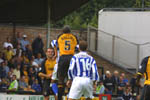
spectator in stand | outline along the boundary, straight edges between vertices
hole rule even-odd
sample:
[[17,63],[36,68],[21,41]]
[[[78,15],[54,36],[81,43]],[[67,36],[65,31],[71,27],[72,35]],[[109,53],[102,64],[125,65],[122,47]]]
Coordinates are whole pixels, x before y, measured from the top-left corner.
[[122,96],[122,100],[133,100],[131,91],[131,87],[130,86],[126,86],[125,89],[125,90]]
[[126,87],[126,83],[123,81],[123,77],[121,75],[120,77],[120,81],[118,85],[117,92],[118,95],[122,95],[124,92],[124,88]]
[[4,61],[3,57],[3,53],[1,51],[0,53],[0,63]]
[[14,55],[17,55],[15,56],[20,57],[22,53],[21,45],[19,43],[16,48],[15,50],[14,48]]
[[0,91],[6,91],[8,88],[9,84],[5,78],[2,78],[0,84]]
[[111,94],[112,96],[112,92],[114,89],[114,79],[113,81],[112,76],[110,72],[111,71],[106,71],[106,79],[104,80],[105,92],[107,94]]
[[41,88],[40,83],[39,85],[37,78],[32,85],[31,88],[37,92],[41,92]]
[[36,74],[35,69],[34,71],[32,67],[30,67],[28,73],[29,78],[33,77],[32,76],[36,77]]
[[12,81],[12,76],[13,76],[12,72],[9,71],[7,77],[6,77],[9,83]]
[[29,43],[26,47],[26,54],[29,60],[31,60],[33,55],[32,50],[31,44],[30,46]]
[[35,76],[31,76],[31,78],[29,80],[29,85],[31,85],[32,87],[32,85],[35,81],[36,80]]
[[19,80],[21,75],[20,67],[22,66],[18,65],[17,64],[17,68],[14,69],[13,74],[16,75],[17,80]]
[[18,89],[18,82],[16,78],[16,75],[13,75],[12,79],[12,83],[11,81],[9,88],[7,89],[10,91],[17,91]]
[[7,41],[6,42],[5,41],[3,45],[4,49],[7,49],[8,46],[10,46],[12,50],[13,48],[13,46],[11,42],[9,41],[11,41],[9,37],[7,37]]
[[119,83],[119,72],[116,70],[115,70],[112,77],[114,81],[114,91],[113,91],[116,95],[117,91],[117,87]]
[[27,68],[27,65],[23,65],[23,69],[21,71],[21,76],[25,76],[25,81],[27,84],[29,80]]
[[5,51],[4,49],[4,53],[6,60],[10,61],[14,55],[14,53],[11,47],[9,45]]
[[128,84],[128,80],[125,75],[125,73],[121,73],[122,78],[123,76],[123,82],[127,84]]
[[0,65],[0,78],[5,78],[7,75],[4,67],[5,67],[4,63],[3,61]]
[[4,69],[7,75],[10,70],[10,68],[8,66],[8,61],[6,59],[4,62]]
[[34,61],[39,65],[37,66],[41,66],[41,64],[44,59],[42,57],[41,59],[41,54],[39,53],[38,52],[37,57]]
[[96,94],[104,94],[105,90],[105,88],[103,84],[103,81],[100,81],[96,89]]
[[27,87],[28,89],[28,85],[25,80],[25,76],[22,76],[19,81],[19,90],[26,90]]
[[37,56],[38,55],[36,54],[41,53],[42,57],[46,56],[45,55],[43,48],[44,48],[44,44],[42,38],[41,39],[41,34],[38,34],[38,37],[33,40],[32,45],[33,54],[36,58]]
[[26,51],[26,47],[29,43],[29,41],[27,39],[27,35],[24,34],[23,37],[24,38],[20,41],[22,50],[25,51]]
[[14,43],[13,44],[16,49],[18,47],[16,46],[22,42],[20,41],[24,38],[22,38],[22,33],[21,32],[17,32],[17,35],[15,36]]
[[29,64],[30,61],[29,60],[25,52],[22,52],[22,56],[21,57],[23,65],[24,64]]

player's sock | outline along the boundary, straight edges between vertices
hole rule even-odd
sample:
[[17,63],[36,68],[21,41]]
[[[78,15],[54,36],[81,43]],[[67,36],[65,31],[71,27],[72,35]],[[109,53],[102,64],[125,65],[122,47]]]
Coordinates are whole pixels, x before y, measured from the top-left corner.
[[64,94],[64,89],[63,85],[59,85],[58,88],[58,100],[62,100],[63,92]]

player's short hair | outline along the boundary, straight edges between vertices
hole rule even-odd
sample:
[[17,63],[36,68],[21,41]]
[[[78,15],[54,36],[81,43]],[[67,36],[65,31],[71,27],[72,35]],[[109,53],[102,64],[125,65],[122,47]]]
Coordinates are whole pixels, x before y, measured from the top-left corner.
[[79,47],[81,51],[86,51],[87,49],[87,42],[83,40],[81,40],[79,44]]
[[63,29],[63,33],[70,33],[71,31],[70,26],[69,25],[65,25]]

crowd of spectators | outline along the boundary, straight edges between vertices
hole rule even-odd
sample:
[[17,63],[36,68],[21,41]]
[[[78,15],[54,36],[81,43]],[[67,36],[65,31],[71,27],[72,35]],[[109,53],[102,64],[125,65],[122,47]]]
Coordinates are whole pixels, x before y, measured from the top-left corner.
[[32,43],[30,43],[26,34],[22,34],[21,32],[18,32],[15,38],[15,42],[11,42],[11,38],[9,37],[6,38],[6,42],[3,43],[3,48],[0,53],[0,91],[14,91],[18,90],[23,91],[42,92],[42,78],[39,78],[38,75],[37,75],[40,69],[41,63],[43,60],[45,55],[43,50],[44,44],[43,42],[40,34],[34,39]]
[[[137,100],[136,98],[139,94],[139,93],[144,85],[141,84],[140,88],[138,85],[137,87],[136,80],[136,75],[130,79],[128,79],[126,78],[126,74],[124,73],[120,73],[116,70],[115,69],[114,73],[112,73],[108,70],[107,70],[104,75],[103,74],[100,78],[100,82],[97,82],[99,83],[95,86],[94,87],[94,93],[97,94],[106,94],[115,95],[119,96],[117,97],[121,99],[118,100]],[[144,79],[143,81],[140,83],[144,83]]]

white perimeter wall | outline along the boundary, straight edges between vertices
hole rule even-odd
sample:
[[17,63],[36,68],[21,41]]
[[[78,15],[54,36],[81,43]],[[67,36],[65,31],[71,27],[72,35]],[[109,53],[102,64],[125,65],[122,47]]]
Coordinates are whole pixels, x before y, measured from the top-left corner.
[[146,56],[150,55],[150,44],[144,44],[143,46],[143,43],[150,42],[150,12],[133,12],[123,11],[125,12],[117,11],[103,11],[105,12],[100,11],[99,13],[98,30],[98,48],[97,53],[110,61],[115,63],[123,67],[127,68],[131,68],[138,69],[139,64],[140,64],[142,59]]

